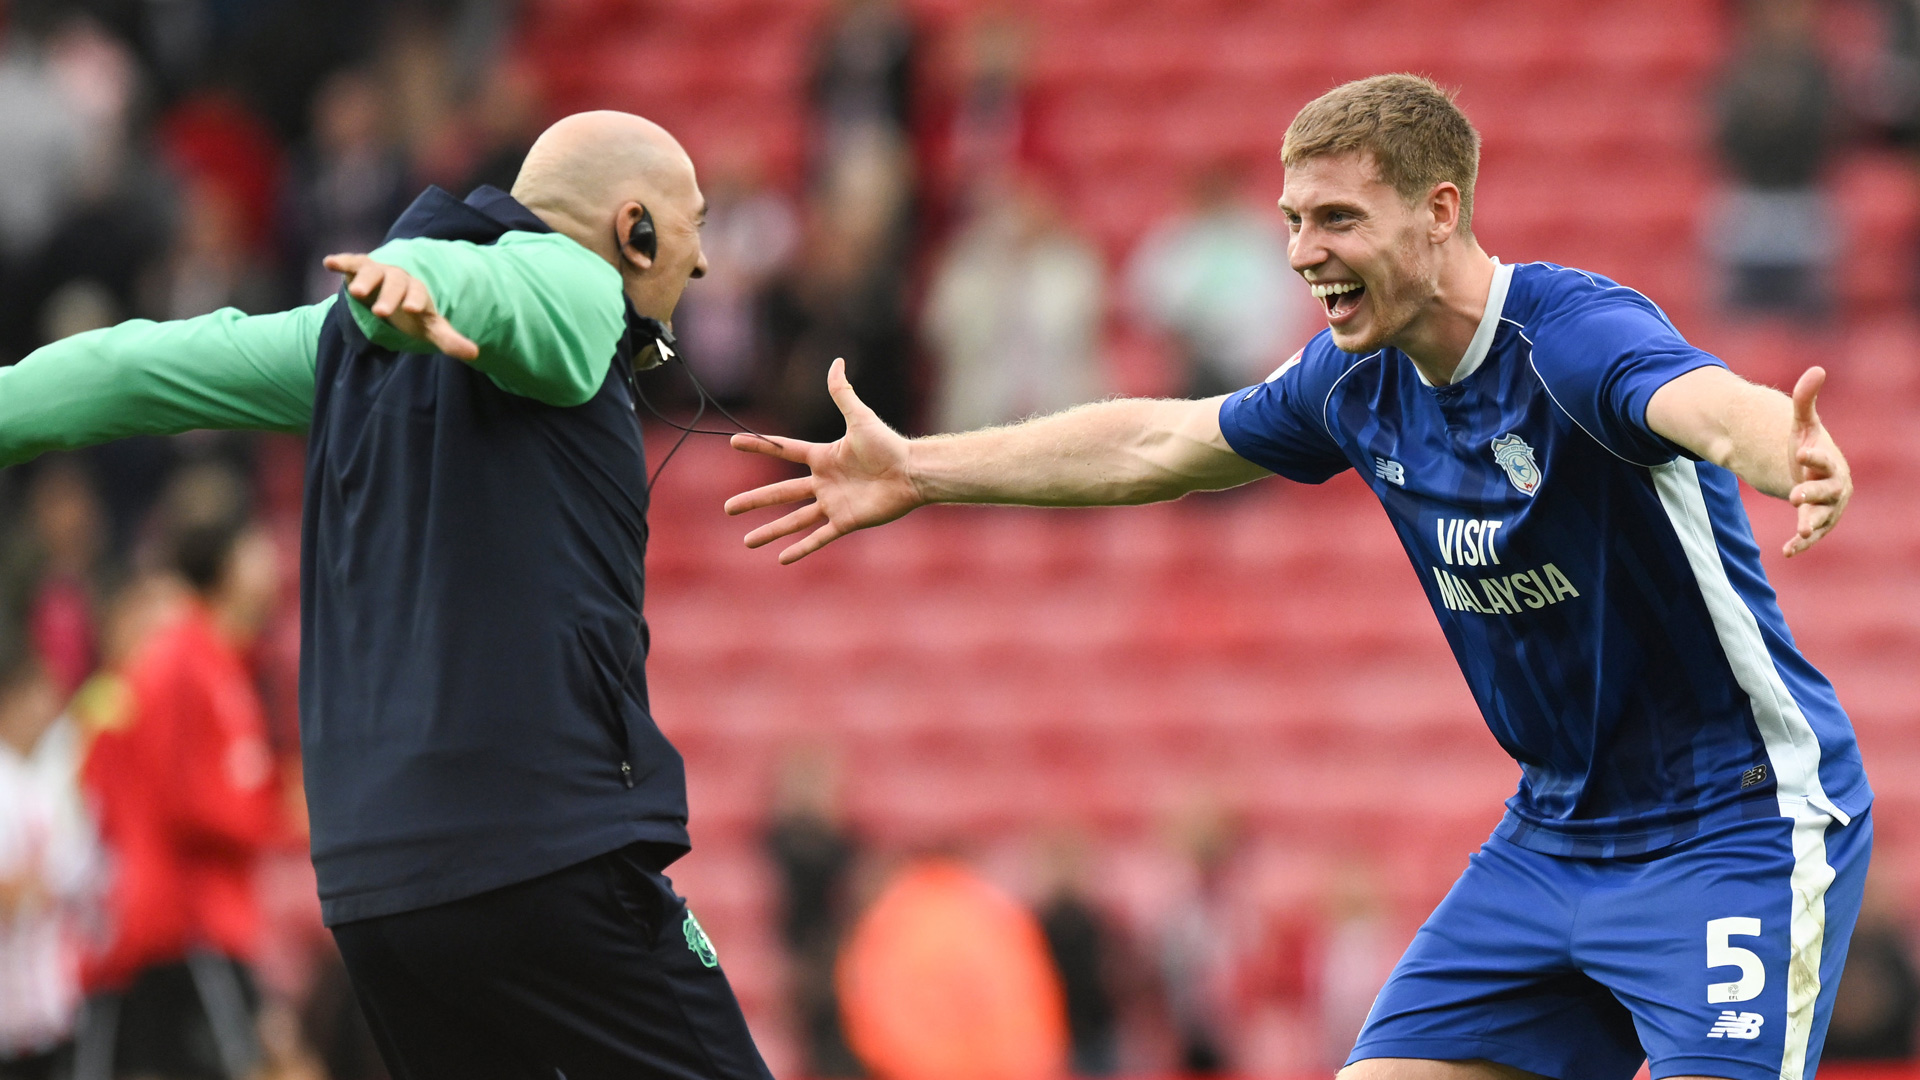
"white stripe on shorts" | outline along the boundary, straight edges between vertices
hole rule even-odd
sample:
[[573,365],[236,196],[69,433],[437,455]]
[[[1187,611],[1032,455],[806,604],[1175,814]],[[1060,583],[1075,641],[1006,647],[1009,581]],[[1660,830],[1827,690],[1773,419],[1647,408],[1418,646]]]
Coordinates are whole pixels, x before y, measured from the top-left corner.
[[1836,876],[1826,859],[1825,830],[1834,820],[1846,825],[1848,818],[1827,799],[1819,778],[1820,752],[1818,738],[1776,668],[1751,610],[1730,581],[1717,545],[1695,462],[1682,457],[1650,470],[1663,506],[1688,559],[1733,674],[1748,698],[1775,777],[1781,816],[1792,819],[1794,866],[1790,880],[1792,895],[1785,1040],[1780,1080],[1802,1080],[1819,991],[1825,919],[1824,894]]

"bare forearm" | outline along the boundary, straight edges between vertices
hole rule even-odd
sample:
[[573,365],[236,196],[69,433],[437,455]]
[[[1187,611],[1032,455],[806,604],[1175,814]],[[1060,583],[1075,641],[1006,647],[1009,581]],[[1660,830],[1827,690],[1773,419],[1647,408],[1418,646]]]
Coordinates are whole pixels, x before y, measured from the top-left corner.
[[1794,484],[1790,459],[1790,436],[1792,425],[1792,402],[1787,396],[1769,387],[1753,386],[1751,392],[1740,396],[1729,408],[1726,423],[1726,436],[1714,449],[1718,455],[1709,458],[1734,472],[1755,489],[1777,498],[1786,498]]
[[1086,405],[1014,425],[914,440],[909,448],[909,473],[924,502],[993,503],[1050,506],[1128,505],[1173,499],[1192,491],[1234,486],[1267,474],[1226,449],[1216,422],[1218,403],[1151,399],[1119,399]]
[[1789,435],[1793,429],[1793,400],[1770,386],[1755,386],[1754,392],[1736,404],[1728,416],[1731,449],[1718,464],[1727,467],[1756,489],[1782,501],[1793,488]]
[[1681,376],[1655,394],[1648,407],[1647,420],[1657,433],[1706,460],[1731,470],[1756,489],[1774,497],[1786,498],[1794,485],[1791,461],[1794,421],[1792,400],[1775,389],[1746,382],[1722,368],[1704,368]]

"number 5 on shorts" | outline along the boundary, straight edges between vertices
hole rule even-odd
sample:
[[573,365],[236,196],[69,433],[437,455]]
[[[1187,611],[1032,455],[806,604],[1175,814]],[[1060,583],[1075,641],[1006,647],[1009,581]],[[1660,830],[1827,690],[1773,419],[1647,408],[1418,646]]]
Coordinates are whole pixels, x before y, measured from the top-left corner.
[[1738,967],[1741,973],[1738,981],[1713,983],[1707,986],[1708,1003],[1727,1003],[1751,1000],[1761,993],[1765,985],[1765,971],[1761,959],[1751,950],[1731,945],[1728,940],[1733,936],[1757,936],[1761,934],[1761,921],[1756,918],[1731,917],[1709,920],[1706,925],[1707,965],[1710,969],[1724,967]]

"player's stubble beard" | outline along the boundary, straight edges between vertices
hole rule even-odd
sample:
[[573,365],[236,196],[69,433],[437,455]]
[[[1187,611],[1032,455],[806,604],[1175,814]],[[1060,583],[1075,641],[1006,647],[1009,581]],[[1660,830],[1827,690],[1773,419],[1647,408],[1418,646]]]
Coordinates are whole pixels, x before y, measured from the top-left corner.
[[1343,335],[1340,328],[1334,328],[1334,344],[1348,354],[1367,355],[1396,342],[1438,293],[1440,261],[1437,252],[1414,224],[1403,227],[1374,268],[1364,272],[1352,267],[1366,287],[1362,302],[1367,308],[1359,334]]

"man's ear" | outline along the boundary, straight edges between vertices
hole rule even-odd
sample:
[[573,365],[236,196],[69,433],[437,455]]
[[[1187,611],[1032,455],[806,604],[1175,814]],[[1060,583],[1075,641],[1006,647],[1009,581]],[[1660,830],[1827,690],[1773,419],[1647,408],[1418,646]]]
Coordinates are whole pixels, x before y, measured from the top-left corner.
[[652,268],[657,257],[657,244],[651,216],[646,207],[638,201],[629,200],[620,206],[615,219],[615,240],[621,262],[643,273]]
[[1432,189],[1427,198],[1427,207],[1433,216],[1433,223],[1430,229],[1430,241],[1436,244],[1443,243],[1457,232],[1460,222],[1461,194],[1457,186],[1451,182],[1443,181]]

